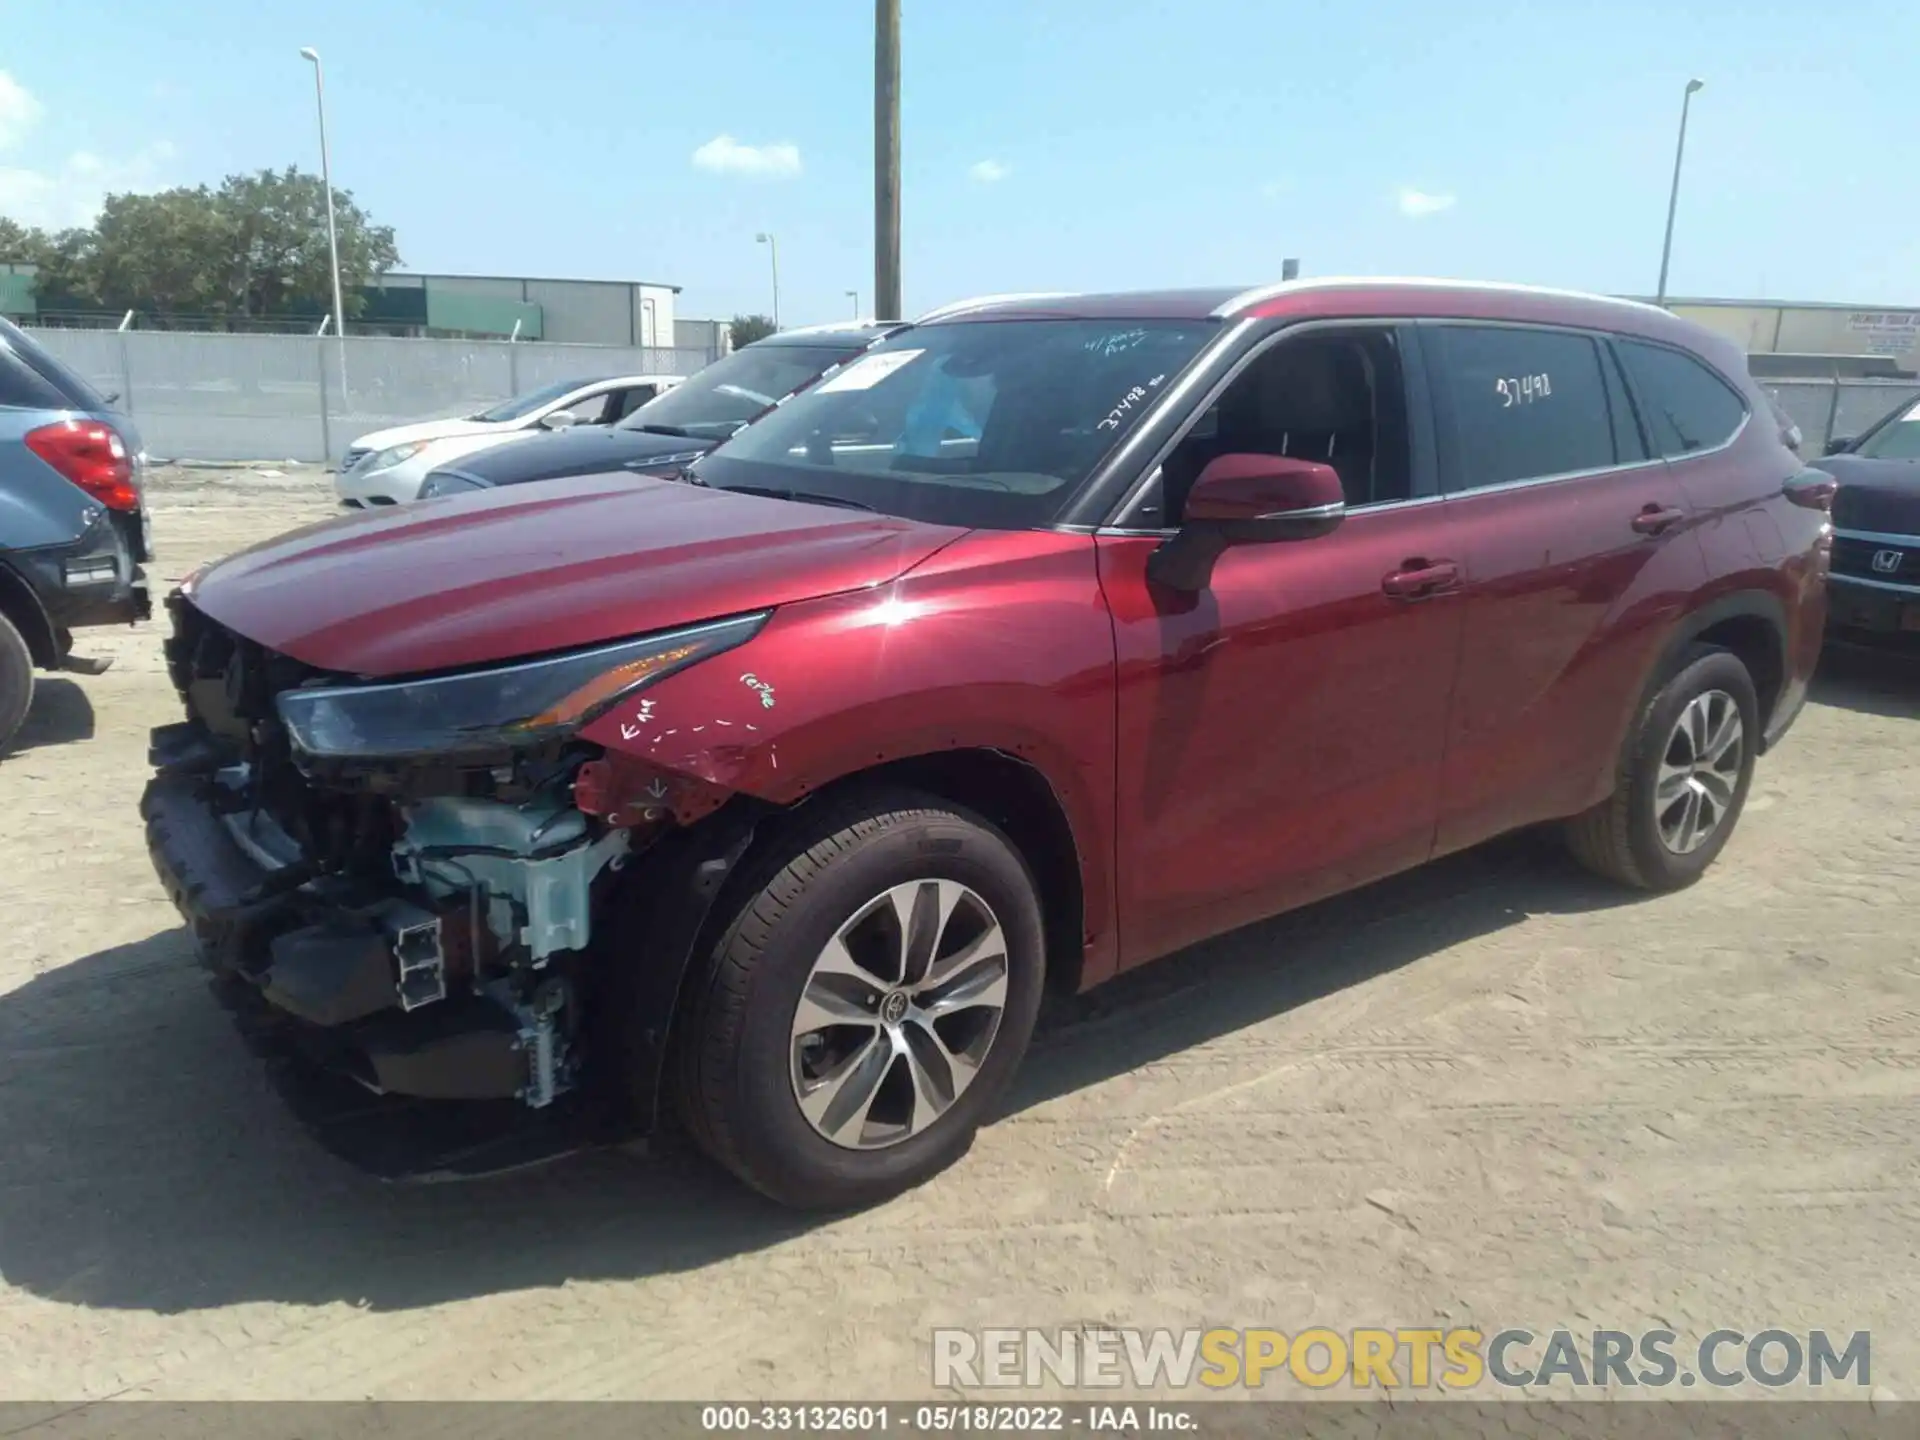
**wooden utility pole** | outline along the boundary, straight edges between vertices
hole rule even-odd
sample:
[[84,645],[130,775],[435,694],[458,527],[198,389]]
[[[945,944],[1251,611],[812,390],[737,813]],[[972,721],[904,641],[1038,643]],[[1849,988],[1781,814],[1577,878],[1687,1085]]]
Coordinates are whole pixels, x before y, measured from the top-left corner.
[[875,59],[875,316],[882,320],[902,319],[900,247],[900,0],[876,0]]

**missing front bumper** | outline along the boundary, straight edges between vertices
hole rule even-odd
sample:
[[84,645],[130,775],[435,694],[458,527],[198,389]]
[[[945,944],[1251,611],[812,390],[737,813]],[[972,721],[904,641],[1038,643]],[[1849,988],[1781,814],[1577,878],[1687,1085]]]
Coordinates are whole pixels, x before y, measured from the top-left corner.
[[142,799],[149,853],[161,882],[191,931],[204,964],[220,979],[251,993],[259,1021],[282,1032],[292,1048],[373,1090],[422,1098],[520,1099],[530,1086],[524,1022],[500,1005],[482,996],[448,997],[439,916],[405,900],[385,897],[358,904],[313,895],[282,881],[237,845],[215,806],[214,786],[204,778],[163,772],[150,782]]

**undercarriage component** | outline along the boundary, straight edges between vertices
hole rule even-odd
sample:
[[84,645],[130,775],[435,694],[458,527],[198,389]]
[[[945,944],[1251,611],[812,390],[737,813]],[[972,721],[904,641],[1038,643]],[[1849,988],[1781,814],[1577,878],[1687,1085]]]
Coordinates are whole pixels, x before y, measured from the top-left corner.
[[411,802],[403,807],[405,830],[393,847],[393,872],[402,882],[421,886],[434,897],[478,896],[491,932],[503,947],[523,946],[536,969],[561,952],[583,950],[591,940],[591,886],[603,868],[622,864],[630,843],[627,831],[614,828],[596,840],[588,838],[589,820],[561,796],[543,797],[518,805],[478,798],[440,797]]
[[277,936],[270,944],[271,961],[259,980],[261,995],[277,1009],[319,1026],[335,1028],[394,1007],[396,998],[392,953],[384,937],[371,924],[310,926]]
[[526,1056],[526,1082],[517,1096],[532,1109],[546,1108],[560,1094],[574,1087],[571,1047],[562,1029],[568,1017],[566,1013],[572,997],[565,982],[556,977],[543,981],[529,1001],[521,1004],[505,994],[501,998],[523,1022],[514,1047]]
[[409,1011],[446,997],[447,989],[440,917],[404,900],[388,900],[373,908],[369,913],[389,943],[394,958],[399,1002],[403,1010]]

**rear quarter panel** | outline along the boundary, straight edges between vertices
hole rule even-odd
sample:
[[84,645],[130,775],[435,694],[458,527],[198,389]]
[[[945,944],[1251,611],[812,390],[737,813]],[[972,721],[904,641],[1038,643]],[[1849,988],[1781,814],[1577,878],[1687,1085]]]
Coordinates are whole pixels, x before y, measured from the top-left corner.
[[30,431],[78,412],[53,412],[0,407],[0,552],[72,543],[81,535],[98,505],[26,447],[23,438]]
[[1115,776],[1114,638],[1099,585],[1092,537],[1048,532],[975,532],[967,534],[890,584],[781,606],[753,642],[674,675],[620,704],[585,729],[583,737],[606,748],[620,795],[651,796],[688,824],[740,793],[787,806],[845,777],[890,762],[964,747],[998,750],[1033,765],[1050,785],[1073,831],[1085,904],[1082,984],[1092,984],[1116,969],[1112,873]]
[[1770,709],[1771,718],[1790,717],[1801,705],[1820,655],[1826,612],[1826,578],[1830,564],[1832,528],[1829,514],[1788,500],[1787,483],[1806,470],[1802,460],[1786,445],[1766,396],[1747,375],[1744,358],[1730,346],[1716,351],[1702,346],[1703,353],[1742,390],[1751,414],[1731,446],[1707,456],[1668,461],[1692,505],[1708,578],[1690,613],[1722,609],[1744,596],[1767,596],[1777,603],[1785,627],[1782,675]]

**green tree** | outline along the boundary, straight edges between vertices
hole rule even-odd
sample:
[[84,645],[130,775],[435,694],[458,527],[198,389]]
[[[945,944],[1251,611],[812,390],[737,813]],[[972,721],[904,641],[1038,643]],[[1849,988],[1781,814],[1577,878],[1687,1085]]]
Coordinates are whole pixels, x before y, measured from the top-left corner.
[[48,237],[38,229],[24,226],[0,215],[0,264],[15,263],[40,264],[48,243]]
[[[0,261],[14,251],[41,267],[37,286],[43,307],[49,303],[114,311],[130,309],[154,315],[318,316],[332,310],[325,188],[320,178],[291,168],[227,177],[217,190],[203,185],[143,194],[109,195],[93,227],[51,235],[0,219]],[[350,319],[365,305],[358,288],[400,263],[391,227],[375,225],[346,191],[334,190],[343,300]]]
[[[252,176],[229,176],[215,198],[229,229],[231,263],[226,278],[229,303],[245,316],[297,312],[323,313],[332,309],[325,188],[320,178],[289,167],[279,172],[263,170]],[[334,201],[343,303],[350,319],[365,305],[358,288],[400,263],[392,228],[374,225],[346,191],[334,190]]]
[[764,314],[735,315],[729,324],[733,347],[737,349],[775,333],[776,327],[772,319]]

